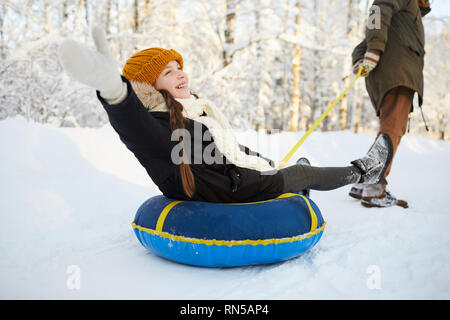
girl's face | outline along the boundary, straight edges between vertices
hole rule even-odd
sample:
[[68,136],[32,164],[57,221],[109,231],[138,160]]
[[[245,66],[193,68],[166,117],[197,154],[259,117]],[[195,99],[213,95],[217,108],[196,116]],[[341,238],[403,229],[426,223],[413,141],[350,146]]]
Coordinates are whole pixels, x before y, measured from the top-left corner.
[[187,74],[182,71],[180,66],[178,62],[172,59],[167,65],[163,71],[161,72],[155,82],[154,86],[156,90],[165,90],[169,92],[174,98],[182,98],[182,99],[190,97],[190,91],[188,85],[188,78]]

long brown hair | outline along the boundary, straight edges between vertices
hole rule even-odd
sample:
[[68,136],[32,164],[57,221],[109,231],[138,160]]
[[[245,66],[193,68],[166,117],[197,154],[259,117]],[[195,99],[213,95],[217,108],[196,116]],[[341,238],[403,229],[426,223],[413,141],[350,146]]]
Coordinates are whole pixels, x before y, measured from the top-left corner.
[[[183,105],[179,102],[175,100],[169,92],[165,90],[160,90],[161,93],[165,101],[169,111],[170,118],[170,122],[171,130],[174,131],[177,129],[185,129],[185,119],[182,113],[183,109]],[[183,188],[186,195],[190,198],[194,197],[195,191],[195,185],[194,176],[191,170],[185,151],[184,150],[183,138],[182,134],[179,138],[179,143],[180,141],[182,147],[181,151],[182,155],[182,161],[180,165],[180,173],[182,181]]]

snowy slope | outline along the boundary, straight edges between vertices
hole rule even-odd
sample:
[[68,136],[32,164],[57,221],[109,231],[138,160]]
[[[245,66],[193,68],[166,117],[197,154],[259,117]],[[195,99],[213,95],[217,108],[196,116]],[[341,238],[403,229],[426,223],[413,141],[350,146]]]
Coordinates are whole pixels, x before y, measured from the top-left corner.
[[[327,223],[323,237],[314,248],[299,258],[273,265],[220,269],[197,268],[167,261],[151,254],[138,243],[130,225],[136,210],[143,201],[159,192],[130,152],[123,145],[109,126],[99,129],[60,129],[27,121],[19,117],[0,121],[0,257],[0,298],[79,299],[285,299],[450,299],[450,192],[447,184],[450,179],[450,143],[407,135],[402,142],[390,178],[390,189],[396,195],[409,201],[410,208],[367,209],[347,196],[349,187],[327,192],[312,192],[311,198],[319,205]],[[373,136],[340,132],[316,133],[312,134],[294,157],[307,156],[313,165],[328,166],[348,165],[350,161],[364,154],[373,141]],[[242,142],[277,160],[281,159],[303,133],[285,133],[281,135],[265,136],[240,132]],[[73,275],[79,276],[78,288],[73,286]]]

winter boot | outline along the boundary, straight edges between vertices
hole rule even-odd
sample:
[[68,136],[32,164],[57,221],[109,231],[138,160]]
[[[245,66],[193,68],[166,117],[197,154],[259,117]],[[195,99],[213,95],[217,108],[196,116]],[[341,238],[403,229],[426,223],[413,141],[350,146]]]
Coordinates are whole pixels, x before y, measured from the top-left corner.
[[363,189],[364,185],[358,183],[353,185],[349,193],[349,197],[350,196],[356,199],[361,200],[362,198]]
[[366,192],[366,186],[364,189],[361,204],[366,207],[370,208],[375,207],[381,208],[388,207],[396,205],[404,208],[408,208],[408,203],[404,200],[399,200],[394,197],[388,190],[382,189],[380,195],[368,195],[372,192],[369,191],[374,191],[379,184],[375,184],[373,190],[367,190],[370,192]]
[[[296,161],[296,164],[306,166],[311,166],[311,165],[308,159],[304,157],[300,158]],[[309,198],[310,196],[310,189],[304,189],[299,192],[298,193],[303,195]]]
[[381,180],[383,178],[384,174],[392,159],[393,153],[393,147],[391,139],[388,135],[383,133],[379,135],[379,136],[372,147],[367,154],[363,158],[352,161],[351,163],[358,168],[361,172],[361,177],[358,183],[363,184],[378,184]]

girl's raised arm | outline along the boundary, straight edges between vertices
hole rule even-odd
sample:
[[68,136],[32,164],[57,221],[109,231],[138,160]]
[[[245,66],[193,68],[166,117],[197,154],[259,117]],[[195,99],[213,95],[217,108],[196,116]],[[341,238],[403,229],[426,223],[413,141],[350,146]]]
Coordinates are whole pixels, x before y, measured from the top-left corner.
[[157,147],[164,141],[171,140],[166,131],[156,120],[151,117],[133,91],[127,80],[121,77],[116,60],[112,55],[103,30],[97,26],[92,29],[92,35],[96,48],[95,52],[85,45],[72,40],[64,40],[61,44],[58,51],[58,57],[65,71],[76,80],[97,90],[99,99],[107,112],[111,124],[127,147],[134,152]]

